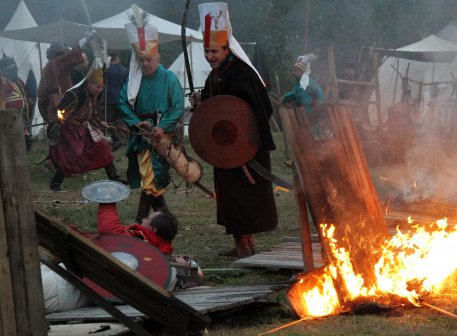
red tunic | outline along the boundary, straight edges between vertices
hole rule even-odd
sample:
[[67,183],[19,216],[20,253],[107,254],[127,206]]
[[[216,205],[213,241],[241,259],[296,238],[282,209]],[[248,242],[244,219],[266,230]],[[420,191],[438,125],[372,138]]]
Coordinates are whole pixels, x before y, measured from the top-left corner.
[[97,230],[99,234],[123,235],[141,239],[158,248],[163,253],[167,255],[171,255],[173,251],[172,244],[159,236],[153,231],[138,224],[133,224],[129,226],[125,226],[121,224],[117,210],[116,203],[110,203],[108,204],[100,204],[99,206],[98,213]]
[[53,163],[59,167],[65,176],[69,176],[73,174],[79,174],[105,167],[111,163],[114,159],[108,141],[103,138],[95,142],[88,127],[89,123],[93,126],[97,119],[97,115],[90,97],[85,86],[83,86],[67,92],[59,108],[65,109],[65,119],[55,146],[50,146],[49,151],[50,157]]

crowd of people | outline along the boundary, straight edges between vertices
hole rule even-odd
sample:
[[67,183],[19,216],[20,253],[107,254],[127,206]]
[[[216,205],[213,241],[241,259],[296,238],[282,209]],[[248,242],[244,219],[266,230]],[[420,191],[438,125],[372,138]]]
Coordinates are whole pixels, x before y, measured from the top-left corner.
[[[154,148],[153,141],[172,135],[184,112],[185,95],[177,76],[160,63],[158,30],[145,14],[125,26],[127,35],[132,48],[129,70],[121,65],[117,53],[111,53],[111,58],[94,58],[90,63],[86,54],[100,54],[84,51],[87,47],[101,44],[90,42],[102,38],[92,29],[71,49],[58,42],[53,42],[47,52],[48,62],[44,68],[38,88],[38,105],[41,116],[48,123],[47,134],[49,148],[48,165],[54,172],[49,188],[56,192],[63,191],[62,184],[65,177],[104,168],[110,180],[121,182],[133,188],[142,188],[134,223],[126,227],[120,223],[115,204],[100,204],[98,215],[98,234],[123,235],[140,239],[159,249],[164,255],[173,256],[172,242],[178,230],[178,221],[169,208],[165,199],[166,187],[170,183],[169,162]],[[226,3],[207,3],[199,5],[200,22],[203,29],[204,56],[212,69],[201,92],[192,92],[187,98],[195,111],[205,101],[221,95],[230,95],[246,102],[252,110],[260,142],[252,158],[267,171],[271,171],[270,152],[276,149],[270,126],[270,119],[273,111],[266,84],[232,33]],[[219,253],[224,256],[239,258],[251,256],[256,253],[255,234],[276,230],[278,219],[272,183],[252,168],[243,164],[232,168],[214,166],[213,174],[217,214],[216,220],[234,240],[233,247]],[[297,80],[296,86],[281,98],[284,103],[293,103],[309,114],[323,99],[323,93],[316,81],[309,77],[313,55],[309,54],[298,58],[294,65],[293,75]],[[122,179],[115,166],[113,152],[124,144],[128,161],[126,179]],[[130,133],[128,140],[119,135],[118,126],[127,127]],[[172,257],[174,262],[190,263],[188,258]],[[77,306],[87,304],[87,300],[79,297],[75,300]],[[194,280],[194,285],[203,283],[201,271]],[[56,281],[54,277],[43,276],[43,281]],[[111,145],[104,134],[107,129],[111,137]],[[49,271],[43,266],[43,274]],[[187,286],[182,283],[175,288]]]

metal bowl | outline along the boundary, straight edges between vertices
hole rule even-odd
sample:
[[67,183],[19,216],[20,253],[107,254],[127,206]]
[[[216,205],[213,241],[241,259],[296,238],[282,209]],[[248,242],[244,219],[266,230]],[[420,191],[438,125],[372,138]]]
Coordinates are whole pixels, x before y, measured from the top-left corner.
[[130,188],[122,183],[116,181],[108,180],[102,180],[93,182],[87,185],[82,189],[82,193],[83,197],[91,201],[99,203],[115,203],[123,200],[129,196],[130,192]]

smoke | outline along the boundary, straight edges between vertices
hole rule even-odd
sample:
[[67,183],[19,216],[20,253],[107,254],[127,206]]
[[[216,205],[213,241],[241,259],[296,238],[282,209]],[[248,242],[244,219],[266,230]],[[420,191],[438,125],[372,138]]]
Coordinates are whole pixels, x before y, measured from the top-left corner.
[[399,184],[397,190],[401,195],[402,199],[408,203],[423,201],[442,202],[446,204],[457,201],[457,152],[453,147],[452,140],[446,139],[435,134],[431,134],[428,132],[419,136],[416,140],[415,145],[405,154],[405,162],[403,170],[397,171]]

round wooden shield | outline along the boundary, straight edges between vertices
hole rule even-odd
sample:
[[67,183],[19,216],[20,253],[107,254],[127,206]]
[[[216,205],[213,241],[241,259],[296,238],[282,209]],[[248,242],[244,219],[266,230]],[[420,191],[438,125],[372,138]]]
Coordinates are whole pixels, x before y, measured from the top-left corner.
[[201,159],[215,167],[227,169],[233,168],[241,166],[253,158],[257,152],[260,144],[260,137],[256,120],[250,105],[241,99],[234,96],[224,95],[219,95],[208,99],[202,102],[196,111],[193,112],[189,125],[189,141],[194,150]]
[[[139,272],[143,275],[162,288],[167,288],[171,280],[172,271],[168,261],[164,254],[160,250],[148,243],[128,236],[112,235],[98,235],[91,238],[90,240],[114,256],[117,259],[124,263],[129,267]],[[115,302],[121,301],[112,294],[100,286],[89,279],[84,278],[83,282],[90,287],[100,295],[106,299]]]

